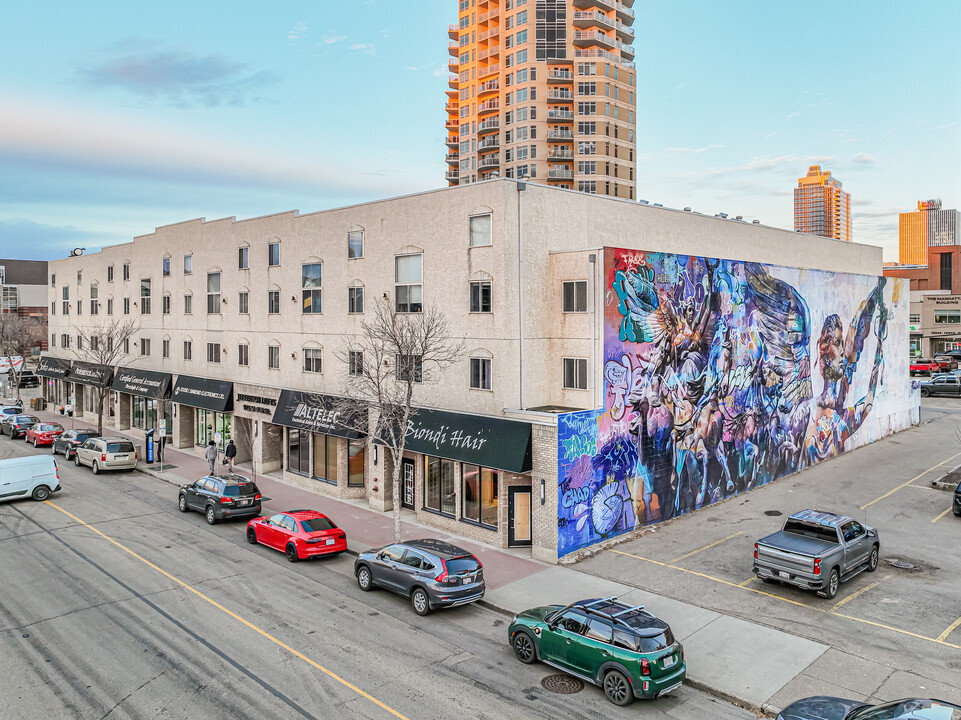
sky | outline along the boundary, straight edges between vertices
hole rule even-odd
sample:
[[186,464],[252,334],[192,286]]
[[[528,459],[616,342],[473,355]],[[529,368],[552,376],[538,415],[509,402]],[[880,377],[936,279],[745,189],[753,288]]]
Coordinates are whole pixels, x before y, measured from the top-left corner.
[[[130,241],[163,225],[199,218],[248,218],[296,209],[304,213],[444,187],[448,25],[457,23],[457,0],[286,0],[276,3],[225,0],[136,2],[5,0],[0,15],[0,257],[53,260],[80,246],[89,250]],[[852,197],[853,241],[884,247],[884,260],[897,260],[898,212],[914,211],[917,201],[941,197],[945,208],[961,208],[961,1],[933,0],[920,5],[899,0],[783,2],[779,0],[635,0],[638,198],[669,207],[758,219],[764,224],[793,230],[793,189],[812,163],[832,172]]]

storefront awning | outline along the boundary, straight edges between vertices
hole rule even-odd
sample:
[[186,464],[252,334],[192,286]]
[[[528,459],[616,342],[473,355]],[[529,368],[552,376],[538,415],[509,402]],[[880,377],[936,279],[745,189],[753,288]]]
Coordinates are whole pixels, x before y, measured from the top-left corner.
[[124,367],[117,369],[111,388],[115,391],[156,399],[164,399],[169,397],[171,378],[171,374]]
[[520,473],[530,471],[532,466],[531,424],[487,417],[431,410],[418,410],[416,415],[411,416],[407,428],[405,449],[415,452],[507,471]]
[[68,375],[71,369],[71,361],[67,359],[47,356],[41,356],[36,372],[40,376],[57,379],[63,379]]
[[233,393],[232,394],[233,382],[182,375],[178,375],[173,388],[171,399],[175,402],[219,412],[223,412],[232,409]]
[[355,439],[364,435],[357,430],[359,423],[352,421],[337,405],[340,399],[320,394],[288,390],[282,390],[272,420],[274,424],[301,429],[311,432]]
[[106,387],[110,385],[113,378],[114,370],[112,367],[80,361],[74,361],[70,373],[70,377],[71,381],[93,386],[98,387]]

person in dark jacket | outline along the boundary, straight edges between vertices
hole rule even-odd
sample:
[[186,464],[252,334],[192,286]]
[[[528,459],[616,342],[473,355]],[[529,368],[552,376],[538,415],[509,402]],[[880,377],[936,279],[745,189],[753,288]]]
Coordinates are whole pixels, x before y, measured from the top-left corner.
[[228,472],[233,472],[233,467],[234,459],[237,454],[237,447],[231,437],[225,449],[225,457],[227,461],[228,468]]
[[214,441],[210,440],[206,448],[205,455],[207,461],[210,469],[210,475],[215,475],[215,465],[218,455],[218,449]]

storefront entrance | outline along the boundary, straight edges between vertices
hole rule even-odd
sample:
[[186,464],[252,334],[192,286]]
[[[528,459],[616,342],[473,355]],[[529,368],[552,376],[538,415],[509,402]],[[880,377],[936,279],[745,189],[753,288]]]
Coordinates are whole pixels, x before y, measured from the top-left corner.
[[206,446],[210,440],[213,440],[220,450],[224,449],[232,435],[232,414],[217,412],[196,407],[196,419],[195,423],[196,435],[196,444],[200,446]]
[[402,459],[401,478],[401,506],[411,510],[415,509],[415,465],[414,460],[407,458]]
[[527,487],[509,487],[508,492],[508,519],[509,523],[508,530],[508,547],[528,546],[532,545],[531,518],[531,489]]

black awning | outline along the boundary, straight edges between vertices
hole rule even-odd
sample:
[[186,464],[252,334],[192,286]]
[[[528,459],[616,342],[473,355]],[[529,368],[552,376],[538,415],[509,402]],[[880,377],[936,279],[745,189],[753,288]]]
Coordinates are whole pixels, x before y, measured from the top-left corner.
[[106,387],[110,385],[112,381],[114,371],[112,367],[80,361],[74,361],[70,373],[70,379],[75,382],[98,387]]
[[[272,419],[273,423],[312,432],[354,439],[364,435],[356,429],[360,424],[354,420],[361,413],[356,413],[349,417],[337,405],[342,399],[320,394],[288,390],[282,390]],[[339,422],[346,417],[345,423]]]
[[171,374],[124,367],[117,369],[112,385],[113,390],[124,393],[157,399],[164,399],[169,397]]
[[232,389],[232,382],[213,379],[182,375],[178,375],[172,391],[171,399],[176,402],[192,406],[220,412],[232,409],[233,396]]
[[41,356],[36,372],[38,375],[49,378],[62,379],[68,375],[71,369],[71,361],[67,359],[47,356]]
[[415,452],[507,471],[520,473],[530,471],[532,467],[531,425],[527,423],[487,417],[431,410],[417,410],[417,414],[410,417],[406,434],[405,448]]

